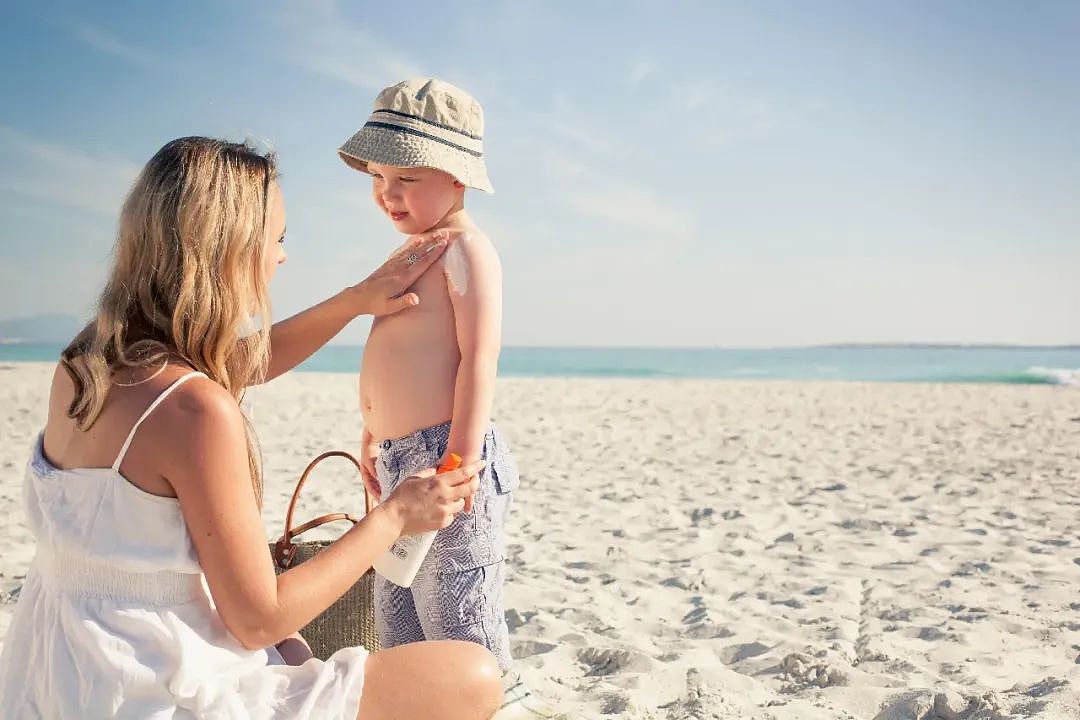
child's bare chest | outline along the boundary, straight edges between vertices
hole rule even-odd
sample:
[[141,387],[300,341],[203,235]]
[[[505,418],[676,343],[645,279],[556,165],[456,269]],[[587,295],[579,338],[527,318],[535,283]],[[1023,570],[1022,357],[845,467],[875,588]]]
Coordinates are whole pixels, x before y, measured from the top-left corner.
[[383,344],[398,349],[422,347],[438,353],[441,346],[449,345],[456,352],[456,338],[453,307],[450,300],[445,277],[437,263],[409,289],[420,297],[420,304],[391,315],[378,318],[374,321],[368,341],[368,346]]

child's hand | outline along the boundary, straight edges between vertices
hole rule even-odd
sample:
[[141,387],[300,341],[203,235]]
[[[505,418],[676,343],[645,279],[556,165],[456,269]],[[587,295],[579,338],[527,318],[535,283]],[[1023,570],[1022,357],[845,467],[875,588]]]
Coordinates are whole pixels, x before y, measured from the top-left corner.
[[[458,469],[461,465],[461,457],[455,453],[448,452],[438,462],[435,467],[436,474],[439,474]],[[472,510],[474,495],[470,495],[465,498],[464,512],[468,513]]]
[[361,475],[367,492],[374,497],[376,503],[381,500],[381,486],[377,478],[378,477],[375,463],[381,451],[379,444],[373,440],[365,443],[361,449],[360,457],[361,467]]

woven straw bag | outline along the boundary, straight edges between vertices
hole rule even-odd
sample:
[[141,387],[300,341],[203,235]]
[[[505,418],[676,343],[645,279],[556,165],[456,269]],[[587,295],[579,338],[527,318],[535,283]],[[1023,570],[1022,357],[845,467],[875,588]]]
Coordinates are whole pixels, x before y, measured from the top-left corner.
[[[300,631],[315,656],[324,660],[340,648],[361,645],[372,653],[380,648],[375,626],[373,594],[374,588],[374,570],[369,569],[344,595]],[[320,462],[331,457],[347,458],[360,471],[360,465],[356,458],[344,451],[330,451],[317,456],[305,469],[297,484],[288,507],[283,536],[269,545],[277,574],[309,559],[330,545],[331,541],[316,541],[294,542],[295,538],[305,532],[330,522],[346,519],[355,525],[360,519],[346,513],[332,513],[318,517],[294,528],[293,523],[294,511],[301,491],[309,475]],[[374,504],[365,487],[365,512],[370,512]]]

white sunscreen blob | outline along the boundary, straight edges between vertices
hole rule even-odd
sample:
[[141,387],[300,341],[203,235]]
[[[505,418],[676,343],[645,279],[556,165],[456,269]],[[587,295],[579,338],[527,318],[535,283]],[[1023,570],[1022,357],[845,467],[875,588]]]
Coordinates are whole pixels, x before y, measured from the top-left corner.
[[463,296],[467,293],[469,278],[465,255],[460,243],[466,240],[461,238],[449,246],[445,253],[445,267],[451,290],[459,295]]

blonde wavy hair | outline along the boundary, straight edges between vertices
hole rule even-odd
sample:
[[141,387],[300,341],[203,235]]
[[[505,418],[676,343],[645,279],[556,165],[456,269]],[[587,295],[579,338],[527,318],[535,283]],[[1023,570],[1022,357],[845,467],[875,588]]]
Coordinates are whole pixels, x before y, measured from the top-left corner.
[[[247,144],[200,137],[186,137],[170,141],[155,154],[140,173],[123,204],[110,275],[97,304],[96,316],[61,354],[61,362],[75,383],[75,396],[67,412],[80,430],[87,430],[99,417],[115,373],[122,369],[179,360],[206,374],[240,401],[246,387],[264,381],[269,363],[269,298],[264,270],[265,238],[270,189],[278,174],[273,153],[263,154]],[[252,485],[259,504],[262,496],[261,468],[255,435],[246,417]],[[262,320],[261,329],[244,338],[252,317]]]

